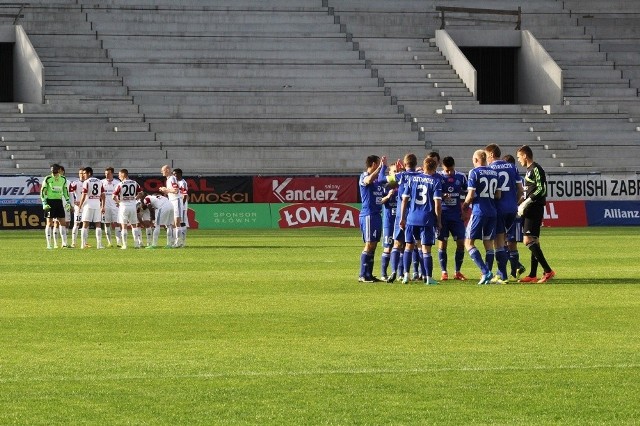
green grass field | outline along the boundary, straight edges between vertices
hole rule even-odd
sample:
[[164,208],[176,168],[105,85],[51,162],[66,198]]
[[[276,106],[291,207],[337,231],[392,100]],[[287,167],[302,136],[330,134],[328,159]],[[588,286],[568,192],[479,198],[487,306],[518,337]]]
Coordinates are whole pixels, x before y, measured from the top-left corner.
[[[466,257],[463,272],[474,279],[466,282],[449,281],[438,286],[356,283],[362,242],[357,230],[237,231],[191,231],[187,248],[179,250],[45,250],[43,231],[0,232],[0,424],[437,424],[638,424],[640,415],[640,228],[543,229],[543,248],[558,277],[550,284],[478,286],[476,266]],[[526,266],[529,258],[525,247],[520,249]]]

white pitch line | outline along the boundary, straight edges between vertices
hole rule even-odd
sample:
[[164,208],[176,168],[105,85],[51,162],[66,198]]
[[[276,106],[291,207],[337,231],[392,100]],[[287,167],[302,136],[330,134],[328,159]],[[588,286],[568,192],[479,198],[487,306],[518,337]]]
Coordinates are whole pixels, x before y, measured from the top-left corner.
[[497,372],[520,371],[550,371],[573,370],[595,370],[614,369],[623,370],[640,368],[640,364],[614,364],[610,365],[575,365],[522,367],[514,366],[481,367],[443,368],[390,369],[366,369],[283,371],[247,371],[231,372],[165,375],[92,375],[71,377],[61,376],[30,377],[24,378],[20,377],[12,378],[0,377],[0,383],[64,381],[104,381],[178,379],[215,379],[245,377],[287,377],[337,375],[405,375],[429,373],[462,372]]

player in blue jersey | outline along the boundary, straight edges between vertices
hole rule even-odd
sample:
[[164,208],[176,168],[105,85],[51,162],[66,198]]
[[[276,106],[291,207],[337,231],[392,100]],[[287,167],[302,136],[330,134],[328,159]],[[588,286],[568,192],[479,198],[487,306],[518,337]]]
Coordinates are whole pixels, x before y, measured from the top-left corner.
[[472,160],[474,168],[469,172],[467,195],[463,204],[463,209],[472,206],[472,213],[466,229],[465,240],[465,246],[471,258],[481,271],[482,276],[478,284],[503,283],[499,279],[493,280],[494,276],[484,261],[479,251],[475,246],[475,239],[482,239],[486,251],[492,248],[495,237],[497,212],[495,204],[495,200],[500,198],[500,191],[498,187],[498,173],[487,166],[485,150],[476,150],[473,155]]
[[[387,166],[383,156],[383,168],[379,176],[379,181],[382,185],[388,183],[397,185],[397,205],[401,205],[402,196],[407,180],[410,175],[416,174],[417,160],[415,154],[410,153],[405,155],[401,163],[396,165],[396,173],[386,176],[384,171]],[[390,265],[391,273],[386,281],[390,283],[395,282],[396,276],[404,276],[404,260],[405,238],[404,230],[400,226],[400,215],[396,213],[396,218],[393,237],[394,241],[390,256]]]
[[382,163],[386,160],[374,155],[370,155],[365,160],[366,169],[361,175],[359,179],[359,186],[362,205],[359,217],[360,227],[365,245],[361,257],[361,262],[359,278],[359,282],[374,282],[379,280],[373,276],[374,258],[377,244],[380,240],[382,231],[382,200],[385,195],[385,189],[383,185],[378,182],[378,176],[381,170]]
[[423,163],[424,173],[413,174],[408,177],[402,196],[402,202],[400,212],[400,225],[405,231],[405,241],[404,274],[403,283],[408,283],[411,254],[415,245],[420,243],[422,250],[420,260],[424,267],[426,274],[423,279],[425,284],[433,285],[438,283],[432,278],[433,264],[431,253],[431,248],[435,241],[435,230],[441,228],[441,180],[436,174],[436,167],[437,163],[435,159],[427,157]]
[[[390,261],[391,253],[394,243],[394,228],[396,219],[397,203],[397,184],[393,183],[388,183],[385,188],[386,194],[382,199],[383,205],[382,216],[383,214],[383,226],[382,237],[383,251],[381,255],[381,275],[380,279],[384,281],[388,281],[388,269]],[[394,164],[389,167],[389,173],[395,175],[396,168]]]
[[[508,281],[509,277],[507,273],[507,265],[509,261],[509,254],[505,249],[506,235],[514,225],[517,214],[518,203],[522,195],[523,190],[518,171],[515,165],[503,160],[500,147],[496,143],[485,146],[485,151],[487,158],[487,165],[498,173],[498,188],[501,194],[500,198],[496,202],[497,217],[496,226],[496,236],[494,242],[495,258],[497,262],[498,270],[497,276],[504,281]],[[491,269],[487,261],[487,266]]]
[[445,281],[449,279],[447,268],[448,259],[447,254],[447,246],[449,235],[451,235],[456,244],[455,259],[455,272],[454,279],[463,281],[467,278],[461,273],[461,269],[465,252],[465,230],[464,221],[462,215],[462,204],[467,192],[467,177],[462,173],[455,171],[455,161],[452,157],[448,156],[442,160],[442,170],[440,174],[442,177],[442,227],[438,235],[439,244],[438,255],[440,266],[442,271],[441,280]]
[[[519,163],[527,169],[525,177],[525,188],[523,200],[518,207],[518,215],[523,217],[524,243],[531,252],[531,268],[528,276],[522,278],[519,282],[532,282],[545,283],[552,279],[556,274],[551,268],[546,259],[541,249],[539,239],[541,226],[544,215],[544,207],[546,203],[547,189],[547,184],[545,172],[540,165],[533,160],[533,153],[529,146],[525,145],[517,150],[517,158]],[[538,265],[542,266],[544,273],[542,277],[538,280],[536,276]]]
[[[518,281],[526,270],[524,265],[520,263],[520,259],[517,244],[523,242],[522,221],[521,217],[516,217],[513,225],[507,232],[505,237],[506,241],[506,248],[509,254],[509,260],[511,268],[511,278]],[[507,161],[515,166],[517,160],[512,155],[508,154],[503,157],[503,160]],[[523,187],[523,177],[518,176],[520,185]],[[521,203],[522,193],[517,203]]]

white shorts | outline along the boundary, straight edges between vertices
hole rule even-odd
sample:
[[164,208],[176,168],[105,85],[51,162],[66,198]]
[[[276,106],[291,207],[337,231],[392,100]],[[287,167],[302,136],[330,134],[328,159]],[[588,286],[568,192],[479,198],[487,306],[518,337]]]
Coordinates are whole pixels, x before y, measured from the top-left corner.
[[172,226],[174,222],[173,213],[173,209],[170,205],[165,208],[160,208],[155,211],[155,222],[156,226]]
[[111,223],[118,222],[118,218],[119,210],[117,207],[111,206],[106,206],[105,209],[103,220],[104,223]]
[[174,212],[173,214],[173,218],[182,218],[183,207],[183,203],[181,198],[170,200],[169,200],[171,203],[173,207]]
[[102,216],[100,208],[92,208],[88,205],[84,205],[82,211],[82,222],[98,223],[102,222]]
[[138,221],[137,212],[135,204],[121,204],[119,208],[118,223],[126,225],[128,223],[132,225],[137,225]]

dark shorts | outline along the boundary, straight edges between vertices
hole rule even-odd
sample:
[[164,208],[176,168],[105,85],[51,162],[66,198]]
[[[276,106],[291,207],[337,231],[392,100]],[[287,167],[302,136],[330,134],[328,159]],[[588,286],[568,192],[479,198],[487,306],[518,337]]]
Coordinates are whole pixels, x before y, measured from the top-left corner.
[[544,206],[540,205],[530,205],[526,210],[523,216],[523,232],[524,236],[536,237],[540,237],[540,231],[544,215]]
[[55,218],[60,219],[65,219],[66,215],[62,199],[50,199],[52,200],[47,200],[47,204],[52,208],[45,213],[45,218],[51,219]]

